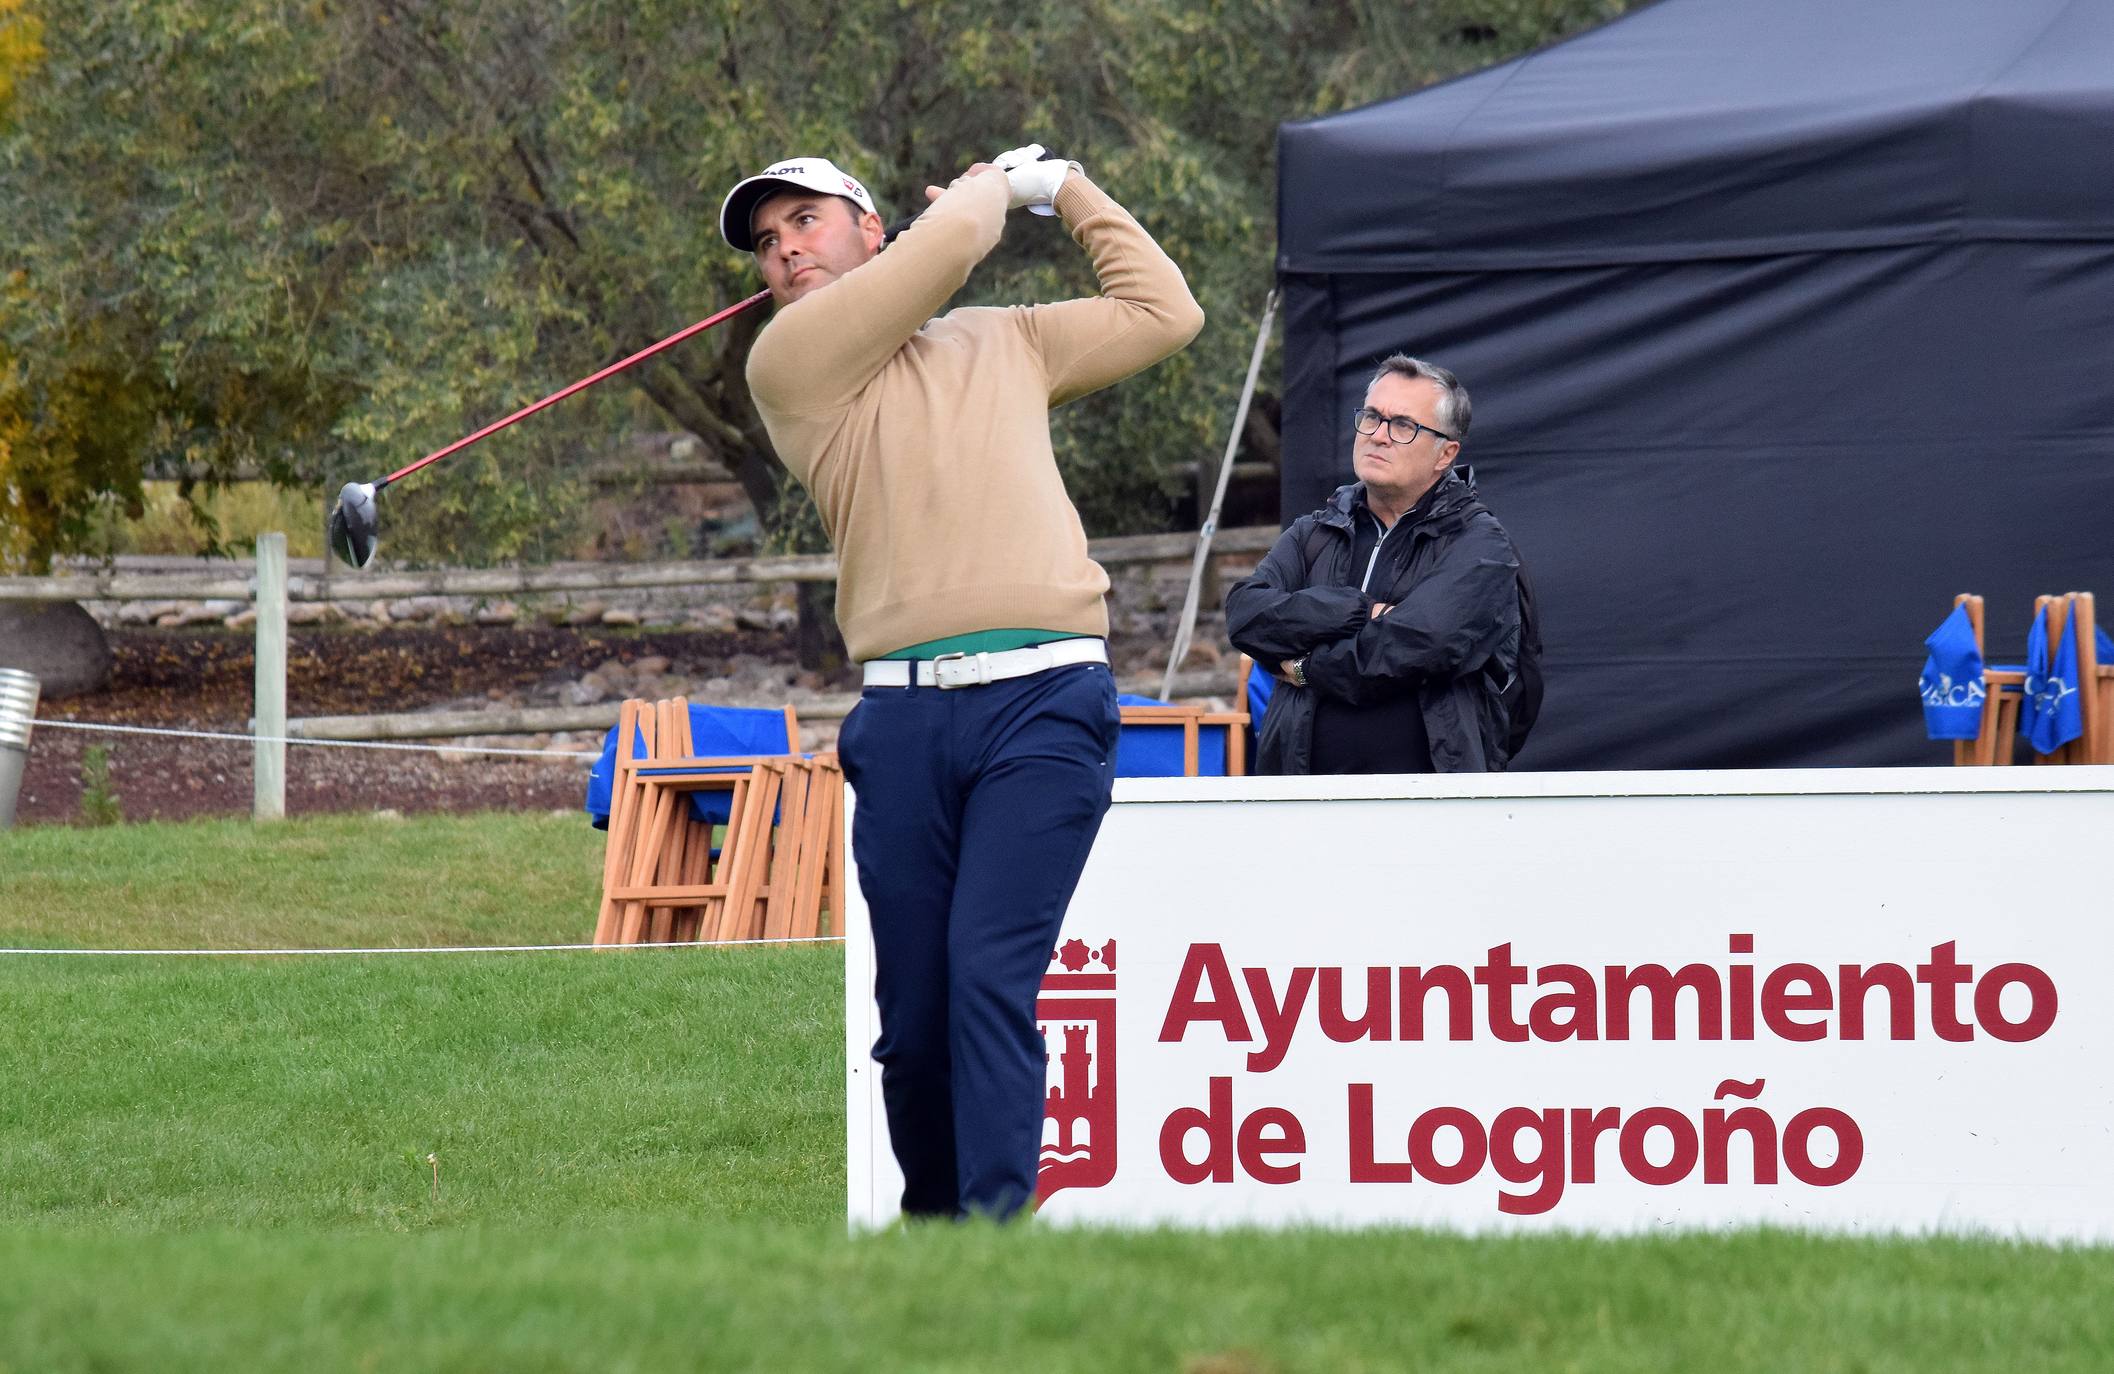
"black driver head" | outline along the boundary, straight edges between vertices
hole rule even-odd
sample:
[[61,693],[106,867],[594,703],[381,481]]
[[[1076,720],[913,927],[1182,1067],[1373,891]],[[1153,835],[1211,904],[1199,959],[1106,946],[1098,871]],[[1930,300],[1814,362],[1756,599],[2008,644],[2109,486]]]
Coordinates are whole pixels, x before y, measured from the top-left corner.
[[360,569],[366,567],[374,557],[378,541],[378,525],[375,484],[348,482],[342,489],[328,524],[328,540],[332,551],[351,568]]

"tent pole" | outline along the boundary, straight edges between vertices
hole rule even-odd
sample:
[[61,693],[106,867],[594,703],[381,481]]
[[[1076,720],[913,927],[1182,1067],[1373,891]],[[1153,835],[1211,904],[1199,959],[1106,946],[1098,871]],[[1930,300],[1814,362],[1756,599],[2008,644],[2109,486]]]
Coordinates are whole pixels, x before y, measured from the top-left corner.
[[1234,464],[1234,458],[1252,399],[1274,317],[1279,292],[1273,287],[1268,295],[1209,510],[1201,526],[1181,616],[1160,692],[1160,700],[1170,700],[1175,675],[1189,649],[1198,608],[1201,581]]

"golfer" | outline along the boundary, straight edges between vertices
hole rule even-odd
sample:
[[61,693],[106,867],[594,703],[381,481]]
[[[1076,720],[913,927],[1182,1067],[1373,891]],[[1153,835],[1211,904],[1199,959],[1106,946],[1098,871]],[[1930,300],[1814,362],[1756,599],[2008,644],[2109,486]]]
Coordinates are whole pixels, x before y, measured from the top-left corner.
[[[843,769],[858,793],[852,852],[873,925],[882,1034],[876,1044],[891,1138],[906,1183],[901,1207],[908,1217],[1015,1216],[1034,1201],[1045,1103],[1046,1051],[1034,1005],[1069,900],[1110,799],[1119,719],[1105,640],[1107,576],[1094,561],[1053,457],[1048,409],[1126,378],[1176,352],[1200,330],[1203,316],[1175,265],[1132,218],[1072,164],[1028,147],[970,167],[946,188],[927,187],[928,208],[884,250],[884,224],[867,189],[824,158],[790,159],[738,184],[723,202],[721,230],[732,246],[753,253],[776,307],[747,364],[748,383],[779,456],[815,499],[840,560],[836,615],[850,654],[862,662],[865,691],[839,737]],[[1102,294],[1048,305],[941,310],[1000,239],[1011,207],[1056,214],[1090,256]]]

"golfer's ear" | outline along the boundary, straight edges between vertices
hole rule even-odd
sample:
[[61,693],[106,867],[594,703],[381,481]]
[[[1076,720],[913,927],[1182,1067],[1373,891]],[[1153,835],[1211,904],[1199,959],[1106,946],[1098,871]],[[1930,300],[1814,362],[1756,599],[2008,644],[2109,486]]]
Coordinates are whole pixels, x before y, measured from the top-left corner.
[[886,231],[885,226],[879,215],[869,212],[860,212],[859,225],[871,253],[878,253],[884,244]]
[[1439,469],[1443,471],[1453,466],[1461,449],[1461,444],[1457,441],[1447,441],[1442,450],[1442,461]]

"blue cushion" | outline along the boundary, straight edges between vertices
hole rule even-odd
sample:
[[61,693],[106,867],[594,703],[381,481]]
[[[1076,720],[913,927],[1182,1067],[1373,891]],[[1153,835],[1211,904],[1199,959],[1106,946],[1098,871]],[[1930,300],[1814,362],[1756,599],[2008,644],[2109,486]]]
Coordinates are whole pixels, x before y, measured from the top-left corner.
[[[1115,769],[1121,777],[1163,777],[1184,775],[1184,727],[1179,724],[1139,724],[1126,722],[1121,728]],[[1226,724],[1201,726],[1198,743],[1198,772],[1200,776],[1226,776]],[[1165,706],[1169,703],[1145,697],[1126,694],[1119,696],[1119,706]]]
[[[746,708],[690,704],[689,711],[694,756],[703,758],[789,755],[797,751],[797,741],[788,740],[783,708]],[[616,758],[618,726],[607,730],[603,746],[590,775],[583,809],[590,815],[594,829],[607,829]],[[717,789],[689,793],[692,816],[703,823],[726,824],[730,814],[731,790]],[[646,774],[698,771],[742,772],[737,768],[701,770],[645,770]],[[644,752],[643,734],[634,740],[635,752]]]

